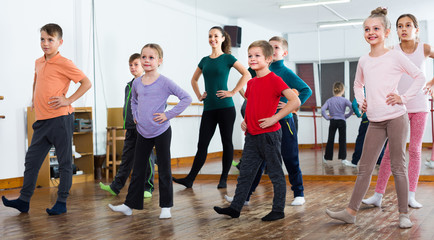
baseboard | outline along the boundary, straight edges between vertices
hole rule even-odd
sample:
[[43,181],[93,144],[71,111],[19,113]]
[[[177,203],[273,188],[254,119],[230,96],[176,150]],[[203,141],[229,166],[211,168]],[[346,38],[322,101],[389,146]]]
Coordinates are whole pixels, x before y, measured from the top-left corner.
[[18,178],[1,179],[0,180],[0,189],[4,189],[19,188],[23,186],[23,177],[16,177]]

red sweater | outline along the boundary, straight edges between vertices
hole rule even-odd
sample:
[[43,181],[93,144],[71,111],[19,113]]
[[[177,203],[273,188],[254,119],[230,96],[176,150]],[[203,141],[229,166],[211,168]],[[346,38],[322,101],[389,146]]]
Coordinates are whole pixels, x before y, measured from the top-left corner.
[[280,98],[282,96],[282,91],[289,88],[285,82],[282,79],[272,72],[271,72],[265,76],[260,78],[256,77],[248,81],[245,95],[248,100],[247,102],[246,109],[245,121],[247,125],[247,132],[252,135],[256,135],[268,132],[273,132],[279,130],[280,126],[279,122],[270,127],[263,129],[259,126],[259,119],[268,118],[275,114]]

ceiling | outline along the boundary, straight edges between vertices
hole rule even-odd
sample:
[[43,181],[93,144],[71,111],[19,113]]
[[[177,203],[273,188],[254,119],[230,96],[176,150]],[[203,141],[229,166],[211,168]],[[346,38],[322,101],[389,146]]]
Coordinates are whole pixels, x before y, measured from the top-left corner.
[[205,11],[235,19],[242,19],[271,29],[283,33],[294,33],[316,31],[318,22],[331,21],[340,21],[344,18],[349,19],[364,19],[371,13],[369,12],[379,6],[387,7],[389,12],[389,17],[393,26],[397,17],[404,13],[413,13],[420,21],[434,19],[434,15],[432,12],[434,9],[434,0],[353,0],[349,3],[332,4],[324,6],[307,7],[287,9],[280,9],[279,5],[286,2],[301,1],[299,0],[202,0],[177,0],[183,3]]

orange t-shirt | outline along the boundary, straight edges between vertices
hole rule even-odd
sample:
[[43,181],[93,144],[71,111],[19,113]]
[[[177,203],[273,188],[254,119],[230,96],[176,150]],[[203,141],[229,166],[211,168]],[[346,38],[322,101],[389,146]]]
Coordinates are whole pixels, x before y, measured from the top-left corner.
[[55,109],[50,107],[48,103],[50,101],[50,97],[66,95],[70,85],[71,80],[76,83],[85,78],[85,74],[75,66],[75,64],[70,60],[61,56],[59,52],[58,54],[46,62],[45,57],[44,56],[36,60],[35,65],[35,78],[34,101],[36,120],[43,120],[65,115],[71,114],[74,110],[71,105]]

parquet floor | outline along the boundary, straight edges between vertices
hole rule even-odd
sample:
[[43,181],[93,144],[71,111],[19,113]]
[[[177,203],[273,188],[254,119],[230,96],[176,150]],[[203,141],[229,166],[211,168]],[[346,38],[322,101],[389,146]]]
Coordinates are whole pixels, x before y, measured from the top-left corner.
[[[250,205],[244,208],[239,219],[234,219],[216,214],[212,208],[216,206],[228,206],[223,197],[225,194],[234,195],[236,180],[229,180],[227,189],[216,189],[217,179],[197,180],[192,189],[186,189],[180,185],[174,184],[174,206],[172,210],[172,218],[167,220],[159,220],[158,190],[151,199],[145,199],[145,209],[141,211],[134,210],[132,216],[126,216],[111,211],[106,205],[110,204],[122,204],[126,196],[127,188],[124,188],[119,196],[113,196],[99,189],[98,182],[74,184],[68,201],[68,213],[60,216],[47,216],[45,208],[50,207],[56,200],[56,188],[38,188],[31,202],[31,208],[29,214],[19,214],[16,210],[0,206],[0,229],[1,239],[383,239],[434,239],[434,200],[434,183],[423,182],[419,184],[417,199],[425,206],[421,209],[411,209],[410,212],[414,227],[407,230],[398,229],[397,201],[393,183],[389,184],[381,209],[364,207],[359,212],[356,224],[346,225],[330,219],[325,214],[325,208],[340,209],[347,205],[354,183],[352,182],[315,181],[305,181],[305,194],[307,202],[302,206],[288,206],[292,199],[292,194],[288,192],[284,219],[273,222],[263,222],[259,219],[271,211],[272,193],[272,186],[269,180],[263,180],[251,200]],[[20,194],[18,189],[0,191],[0,195],[14,199]],[[373,194],[373,185],[367,195]]]

